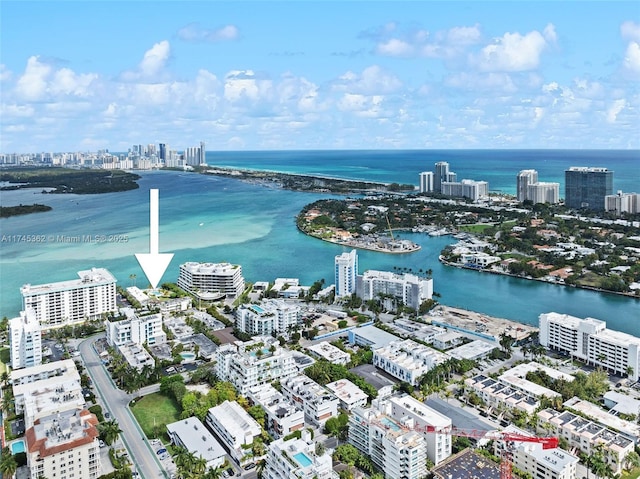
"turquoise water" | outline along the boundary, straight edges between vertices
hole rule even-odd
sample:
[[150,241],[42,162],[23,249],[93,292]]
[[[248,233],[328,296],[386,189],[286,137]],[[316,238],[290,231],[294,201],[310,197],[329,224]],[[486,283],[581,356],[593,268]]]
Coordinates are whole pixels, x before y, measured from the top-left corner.
[[251,308],[252,309],[257,313],[260,314],[264,312],[264,310],[260,307],[257,305],[252,305]]
[[[137,286],[145,286],[146,280],[133,254],[149,252],[149,188],[160,189],[160,252],[171,252],[175,255],[162,281],[177,281],[179,265],[187,261],[228,262],[241,265],[247,281],[272,281],[278,277],[297,277],[306,286],[321,278],[333,284],[334,257],[349,249],[305,236],[295,228],[295,216],[304,205],[326,195],[289,191],[259,186],[225,178],[178,172],[161,171],[143,173],[138,190],[102,195],[42,195],[40,191],[28,190],[1,192],[2,205],[43,203],[54,207],[50,212],[0,219],[0,234],[5,235],[41,235],[47,241],[39,243],[2,241],[0,252],[0,316],[16,317],[21,308],[20,287],[26,283],[37,284],[76,278],[77,271],[94,267],[105,267],[113,273],[121,286],[131,286],[135,274]],[[393,271],[394,266],[433,270],[434,288],[441,296],[440,301],[445,304],[536,325],[540,314],[551,311],[606,320],[610,328],[640,336],[640,302],[629,298],[519,279],[445,267],[437,259],[442,248],[455,240],[449,237],[430,237],[424,234],[403,233],[403,237],[421,244],[421,251],[402,256],[358,250],[360,270],[373,269]],[[385,180],[402,182],[404,176],[416,175],[435,159],[432,154],[426,161],[402,157],[394,164],[375,158],[375,171],[388,171]],[[86,235],[122,236],[127,242],[80,243],[68,242],[58,236],[75,237]],[[639,185],[640,168],[625,166],[630,160],[624,158],[618,162],[604,164]],[[367,152],[355,156],[357,160],[339,159],[325,165],[327,171],[338,173],[342,170],[333,163],[345,162],[344,174],[367,159]],[[248,153],[236,162],[254,166],[256,153]],[[321,170],[311,153],[309,168]],[[548,169],[550,160],[540,157],[538,163]],[[307,164],[301,161],[291,169],[303,169]],[[517,171],[505,173],[514,182]],[[462,177],[463,168],[451,166]],[[275,152],[270,152],[269,161],[275,161]],[[414,162],[412,171],[404,171]]]
[[309,466],[312,464],[312,460],[304,453],[302,452],[298,452],[300,453],[297,453],[293,456],[296,461],[304,468]]
[[185,352],[181,352],[180,355],[183,359],[187,360],[191,360],[195,358],[195,354],[193,353]]
[[12,454],[16,454],[25,452],[25,445],[24,440],[18,440],[10,444]]
[[395,422],[389,418],[385,417],[383,417],[380,421],[381,424],[397,432],[401,429],[399,425]]

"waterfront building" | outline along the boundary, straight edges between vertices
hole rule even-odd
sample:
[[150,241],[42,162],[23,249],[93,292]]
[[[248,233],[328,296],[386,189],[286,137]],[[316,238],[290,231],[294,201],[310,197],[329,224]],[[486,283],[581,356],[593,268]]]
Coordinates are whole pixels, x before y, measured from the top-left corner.
[[422,278],[416,275],[407,273],[399,274],[385,271],[367,270],[361,275],[356,275],[356,295],[364,301],[379,299],[384,296],[384,307],[388,310],[395,311],[398,306],[407,306],[417,311],[423,302],[432,298],[433,292],[433,278]]
[[305,424],[303,410],[290,401],[270,384],[265,384],[251,387],[247,396],[253,405],[260,405],[265,412],[265,424],[267,431],[275,437],[280,438],[288,435],[297,430],[303,429]]
[[172,444],[178,447],[182,447],[194,455],[195,458],[206,460],[206,469],[222,467],[226,458],[226,452],[210,431],[204,425],[197,417],[190,417],[166,425],[167,432]]
[[519,202],[523,202],[528,199],[527,195],[527,191],[528,185],[534,184],[538,182],[538,172],[532,168],[527,170],[522,170],[518,173],[517,178],[517,199]]
[[561,351],[596,367],[602,367],[617,374],[626,375],[636,382],[640,376],[640,338],[622,332],[606,329],[606,322],[592,318],[581,319],[569,315],[552,312],[539,315],[539,340],[541,345],[551,349]]
[[640,212],[640,194],[634,193],[623,193],[622,191],[618,191],[616,195],[607,195],[605,198],[605,211],[610,212],[614,212],[619,215],[623,213],[628,213],[635,214]]
[[386,407],[375,400],[371,407],[367,408],[359,407],[355,408],[349,417],[348,442],[353,445],[366,456],[370,457],[373,462],[384,474],[386,478],[421,479],[427,476],[428,471],[426,466],[427,448],[424,436],[420,433],[412,430],[416,425],[414,420],[408,417],[401,420],[395,419],[386,413]]
[[393,376],[414,386],[418,385],[418,379],[424,374],[433,368],[449,359],[449,356],[436,350],[425,346],[410,339],[393,341],[386,346],[373,350],[373,364]]
[[[530,475],[532,477],[540,479],[576,479],[576,469],[580,458],[560,448],[543,449],[542,444],[533,442],[515,442],[512,452],[512,465],[519,470]],[[531,433],[521,429],[513,425],[509,425],[501,432],[528,437],[534,437]],[[501,454],[506,445],[505,441],[497,439],[494,442],[494,453],[497,457],[501,457]]]
[[41,327],[35,313],[32,309],[20,312],[20,316],[13,318],[9,321],[9,340],[11,368],[16,369],[31,367],[42,363]]
[[116,312],[116,280],[110,272],[103,268],[91,268],[93,269],[78,272],[79,279],[38,285],[25,284],[20,290],[23,298],[23,310],[33,309],[36,317],[44,330],[67,325],[80,323],[90,320],[101,320],[102,314]]
[[534,204],[542,203],[557,204],[559,201],[559,183],[545,182],[540,182],[528,185],[526,199],[530,200]]
[[356,291],[356,278],[358,271],[358,258],[356,250],[354,249],[349,252],[345,252],[335,257],[335,294],[336,298],[349,296]]
[[338,479],[338,474],[333,471],[333,463],[330,453],[326,452],[319,456],[316,453],[316,445],[311,436],[311,432],[304,430],[300,439],[292,438],[286,441],[282,438],[272,442],[268,448],[268,452],[262,474],[263,479],[281,479],[285,478],[292,479],[296,478],[301,479],[315,478],[320,479]]
[[324,425],[329,418],[338,416],[338,411],[339,401],[337,397],[321,386],[310,378],[304,375],[299,375],[286,378],[281,381],[281,389],[284,397],[304,410],[305,420],[315,426],[320,427]]
[[245,282],[242,273],[242,269],[240,265],[234,265],[227,263],[206,263],[188,262],[180,265],[179,269],[178,286],[183,289],[198,296],[203,299],[218,299],[221,297],[235,298],[241,295],[244,290]]
[[419,193],[430,193],[434,191],[434,173],[429,171],[421,172],[419,176]]
[[435,192],[442,192],[442,183],[449,181],[455,181],[455,173],[449,171],[449,163],[443,161],[435,163],[434,182],[433,186]]
[[322,341],[322,342],[308,346],[307,350],[313,355],[326,360],[334,364],[346,365],[350,362],[351,358],[350,354],[340,349],[326,341]]
[[112,316],[105,320],[106,334],[108,345],[118,347],[128,343],[133,343],[140,346],[146,344],[150,345],[159,344],[166,342],[166,334],[163,329],[162,313],[137,314],[132,308],[121,308],[119,316]]
[[100,476],[100,459],[98,421],[95,415],[86,410],[68,409],[40,418],[36,423],[29,426],[25,432],[27,464],[30,479],[49,478],[73,478],[94,479]]
[[262,301],[259,305],[255,304],[244,304],[239,306],[235,313],[236,321],[236,327],[241,331],[253,335],[270,335],[273,333],[280,333],[289,332],[293,327],[298,325],[301,315],[301,309],[298,305],[275,299],[268,299]]
[[296,361],[292,352],[281,347],[278,341],[270,336],[255,336],[252,341],[223,345],[217,349],[214,355],[216,363],[216,372],[220,380],[231,382],[241,395],[246,396],[251,388],[258,385],[280,381],[286,378],[297,374]]
[[468,198],[475,202],[481,199],[488,197],[489,187],[487,181],[477,181],[468,179],[464,179],[460,182],[454,181],[443,181],[441,184],[441,193],[448,196]]
[[225,401],[217,406],[210,408],[206,416],[205,422],[207,426],[220,440],[223,446],[231,456],[240,464],[246,461],[248,456],[251,452],[251,448],[246,449],[241,446],[251,445],[255,439],[261,435],[262,431],[261,426],[236,402]]
[[569,449],[575,449],[589,456],[593,454],[602,452],[607,463],[612,469],[614,474],[621,474],[627,454],[634,450],[635,445],[633,440],[602,425],[569,411],[559,411],[549,408],[537,412],[537,435],[563,437],[569,443]]
[[612,194],[613,190],[613,171],[600,167],[570,167],[565,173],[565,206],[576,209],[585,208],[592,210],[602,211],[605,207],[605,197]]
[[347,379],[343,379],[326,384],[326,388],[334,394],[340,400],[340,408],[346,411],[350,411],[357,407],[362,407],[366,406],[368,398],[367,394],[356,385]]

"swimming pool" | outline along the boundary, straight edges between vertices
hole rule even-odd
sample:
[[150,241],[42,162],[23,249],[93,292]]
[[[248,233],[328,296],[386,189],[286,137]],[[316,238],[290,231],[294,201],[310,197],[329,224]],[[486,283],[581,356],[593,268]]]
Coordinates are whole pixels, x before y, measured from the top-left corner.
[[312,464],[312,460],[303,452],[299,452],[293,456],[296,461],[303,467],[307,467],[311,465]]
[[401,429],[399,425],[395,422],[389,418],[385,417],[383,417],[380,421],[384,426],[396,432],[400,430]]
[[25,445],[24,440],[18,440],[14,442],[13,441],[10,446],[12,454],[16,454],[25,452]]
[[195,354],[190,352],[181,352],[180,355],[184,360],[189,361],[193,361],[195,358]]

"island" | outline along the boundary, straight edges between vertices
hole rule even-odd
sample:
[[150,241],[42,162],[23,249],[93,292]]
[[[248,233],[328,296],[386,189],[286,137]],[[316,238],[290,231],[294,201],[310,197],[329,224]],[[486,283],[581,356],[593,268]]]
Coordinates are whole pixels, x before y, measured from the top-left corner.
[[25,205],[21,204],[17,206],[7,206],[9,207],[0,206],[0,218],[6,218],[14,216],[29,214],[31,213],[44,212],[52,210],[51,206],[39,204]]
[[137,180],[141,177],[139,175],[119,170],[77,169],[53,167],[47,168],[20,168],[0,172],[0,181],[12,183],[0,189],[4,191],[28,188],[43,188],[43,193],[58,194],[70,193],[79,194],[95,194],[126,191],[138,188]]

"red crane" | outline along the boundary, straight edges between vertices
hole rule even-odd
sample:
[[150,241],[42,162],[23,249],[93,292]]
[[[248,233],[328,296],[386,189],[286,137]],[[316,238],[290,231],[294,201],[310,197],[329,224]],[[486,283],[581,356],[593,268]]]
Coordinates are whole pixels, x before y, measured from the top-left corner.
[[[512,479],[512,459],[515,443],[521,442],[536,443],[541,444],[543,449],[550,449],[557,448],[560,440],[556,437],[545,437],[531,436],[510,432],[505,432],[494,430],[461,429],[453,427],[443,428],[439,428],[432,426],[419,426],[410,427],[400,424],[398,424],[403,430],[427,433],[444,434],[453,436],[464,437],[479,440],[484,438],[487,439],[503,441],[505,446],[502,450],[500,468],[500,479]],[[374,421],[378,425],[385,429],[390,429],[389,425]]]

